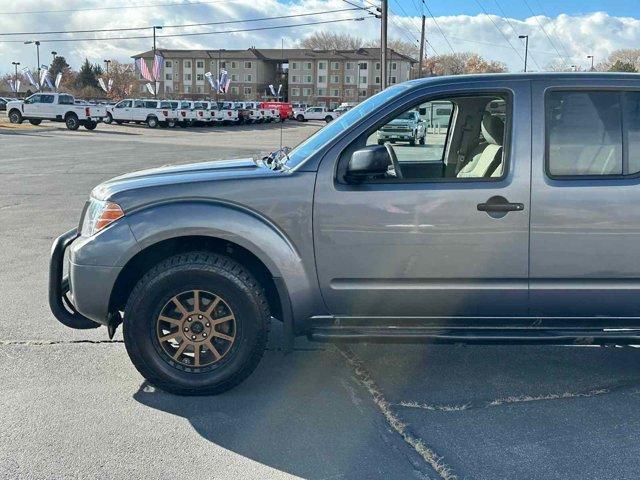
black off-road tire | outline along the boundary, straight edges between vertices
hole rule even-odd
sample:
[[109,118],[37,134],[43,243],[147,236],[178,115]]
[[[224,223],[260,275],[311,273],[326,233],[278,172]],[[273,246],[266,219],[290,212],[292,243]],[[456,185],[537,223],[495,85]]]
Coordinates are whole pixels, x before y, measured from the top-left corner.
[[85,129],[90,130],[90,131],[95,130],[97,126],[97,122],[93,121],[85,121],[84,124]]
[[17,124],[21,124],[24,120],[22,115],[20,111],[18,110],[13,110],[9,112],[9,117],[10,123]]
[[325,118],[325,122],[328,123],[330,123],[333,119],[333,117],[329,115],[328,114]]
[[76,115],[72,113],[72,114],[67,115],[65,119],[65,123],[68,129],[72,131],[78,130],[80,126],[80,121]]
[[[268,337],[270,317],[268,304],[264,289],[246,268],[234,260],[223,255],[206,252],[191,252],[171,257],[161,262],[147,272],[134,288],[125,307],[123,329],[126,349],[135,367],[150,383],[165,391],[180,395],[212,395],[221,393],[234,387],[247,378],[257,366],[265,350]],[[167,302],[174,296],[189,290],[210,291],[223,298],[235,315],[236,339],[226,355],[212,365],[200,369],[171,360],[162,349],[156,335],[156,321]]]
[[305,118],[303,114],[298,114],[296,118],[297,120],[297,121],[301,122],[305,121]]

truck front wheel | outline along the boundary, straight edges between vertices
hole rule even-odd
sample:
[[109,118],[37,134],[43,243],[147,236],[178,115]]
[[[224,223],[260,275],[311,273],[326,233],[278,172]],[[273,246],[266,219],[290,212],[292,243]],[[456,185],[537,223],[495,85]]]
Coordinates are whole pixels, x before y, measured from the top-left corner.
[[9,113],[9,117],[10,123],[16,124],[20,124],[23,122],[23,118],[21,112],[18,110],[13,110]]
[[84,123],[84,125],[85,129],[90,130],[90,131],[95,129],[97,126],[97,122],[89,120]]
[[151,128],[156,128],[158,125],[158,119],[155,117],[149,117],[146,122],[148,127]]
[[73,131],[78,129],[80,125],[80,122],[78,118],[75,114],[70,114],[65,118],[65,123],[68,129]]
[[333,119],[333,117],[329,115],[328,114],[325,118],[326,123],[330,123]]
[[113,122],[113,118],[111,114],[109,113],[107,113],[107,114],[103,120],[103,122],[107,124],[111,124]]
[[305,121],[305,119],[304,115],[300,114],[298,114],[296,118],[297,120],[297,121],[301,122]]
[[208,395],[221,393],[237,385],[250,375],[258,364],[265,350],[268,334],[270,316],[265,291],[249,271],[233,259],[222,255],[206,252],[192,252],[174,256],[163,261],[147,272],[133,290],[125,308],[123,329],[126,349],[136,368],[150,383],[165,391],[182,395]]

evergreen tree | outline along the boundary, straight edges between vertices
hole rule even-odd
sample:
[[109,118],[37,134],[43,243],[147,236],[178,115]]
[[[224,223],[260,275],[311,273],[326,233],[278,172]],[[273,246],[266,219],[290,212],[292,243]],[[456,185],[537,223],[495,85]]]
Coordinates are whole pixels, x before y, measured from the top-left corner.
[[76,80],[76,88],[81,89],[86,87],[99,88],[95,71],[95,66],[93,65],[86,58],[82,65],[77,75]]
[[633,64],[625,62],[621,60],[616,60],[613,64],[609,69],[609,71],[614,72],[623,72],[636,73],[637,71]]
[[49,70],[51,78],[54,80],[58,73],[67,74],[71,70],[69,65],[66,60],[64,56],[56,56],[50,66]]

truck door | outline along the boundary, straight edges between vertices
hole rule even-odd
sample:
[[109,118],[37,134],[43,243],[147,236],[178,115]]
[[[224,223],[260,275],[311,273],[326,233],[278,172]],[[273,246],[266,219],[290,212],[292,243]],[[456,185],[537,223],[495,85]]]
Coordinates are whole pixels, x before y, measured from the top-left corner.
[[[329,311],[335,315],[375,317],[510,317],[527,315],[530,170],[530,83],[526,81],[493,81],[466,87],[462,85],[426,89],[401,103],[389,114],[375,113],[354,131],[349,139],[340,142],[324,156],[318,173],[314,206],[314,239],[320,287]],[[381,129],[391,121],[415,109],[426,108],[425,104],[436,98],[450,109],[452,117],[447,128],[429,128],[425,145],[390,144]],[[386,156],[387,172],[350,181],[345,174],[353,152],[364,148]],[[492,101],[504,104],[504,115],[492,114],[487,108]]]
[[134,121],[145,121],[147,116],[147,112],[145,108],[144,101],[140,100],[133,100],[133,102],[131,110],[131,114],[129,120]]
[[40,117],[41,105],[41,94],[35,94],[26,99],[23,104],[23,116],[28,117]]
[[51,94],[41,94],[41,100],[38,106],[39,111],[38,115],[43,118],[55,118],[56,114],[55,95]]
[[533,113],[533,150],[531,230],[531,314],[542,317],[606,317],[637,316],[640,290],[640,242],[640,211],[637,207],[640,200],[640,94],[637,81],[595,78],[581,81],[579,89],[569,80],[555,79],[533,82],[533,105],[540,105]]
[[131,107],[132,103],[131,100],[123,100],[115,105],[112,112],[114,120],[123,121],[130,120],[131,116]]

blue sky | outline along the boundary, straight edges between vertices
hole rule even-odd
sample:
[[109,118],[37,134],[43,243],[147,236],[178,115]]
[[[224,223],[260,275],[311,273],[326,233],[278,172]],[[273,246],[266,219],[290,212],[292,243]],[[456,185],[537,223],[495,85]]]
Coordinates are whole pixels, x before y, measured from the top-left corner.
[[[604,11],[613,16],[622,16],[637,17],[640,13],[640,3],[636,0],[562,0],[558,1],[546,0],[526,0],[535,14],[540,14],[544,11],[548,16],[557,16],[561,14],[580,15],[600,11]],[[436,16],[461,15],[474,15],[483,13],[476,0],[426,0],[430,10]],[[532,15],[524,0],[477,0],[489,13],[501,16],[500,6],[510,18],[523,19],[533,16]],[[389,0],[390,8],[400,14],[398,3],[411,15],[420,13],[421,0]]]

